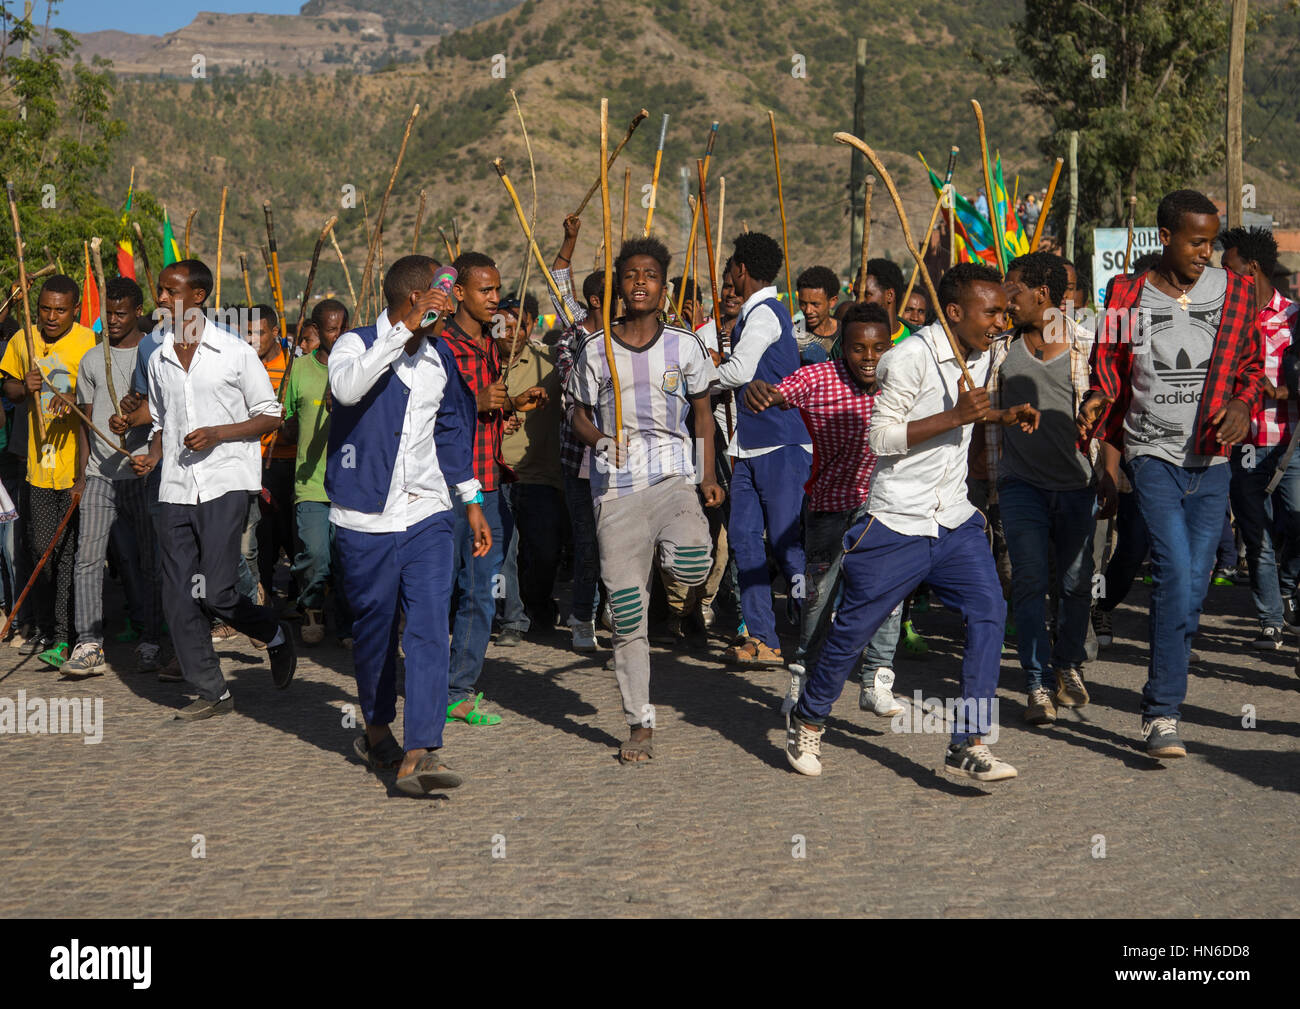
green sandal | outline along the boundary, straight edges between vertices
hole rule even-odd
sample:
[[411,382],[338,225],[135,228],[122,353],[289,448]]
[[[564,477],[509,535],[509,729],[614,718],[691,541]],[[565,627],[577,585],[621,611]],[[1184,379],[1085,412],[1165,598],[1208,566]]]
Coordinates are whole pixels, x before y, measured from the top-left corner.
[[70,647],[67,642],[59,642],[38,656],[38,660],[58,670],[69,659]]
[[927,641],[914,628],[911,620],[903,622],[903,643],[905,651],[910,655],[918,656],[927,654],[930,650]]
[[474,699],[473,708],[466,714],[453,716],[452,712],[463,700],[454,702],[448,705],[446,721],[450,723],[456,721],[462,721],[474,725],[494,725],[500,723],[501,716],[491,713],[479,712],[479,704],[484,696],[481,691]]

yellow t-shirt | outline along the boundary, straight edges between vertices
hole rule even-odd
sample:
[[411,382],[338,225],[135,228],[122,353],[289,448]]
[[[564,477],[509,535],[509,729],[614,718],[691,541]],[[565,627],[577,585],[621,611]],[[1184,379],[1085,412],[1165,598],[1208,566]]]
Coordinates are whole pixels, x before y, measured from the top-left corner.
[[[28,423],[27,481],[31,486],[52,489],[72,488],[76,474],[77,440],[80,420],[72,413],[56,418],[51,413],[52,396],[50,386],[74,399],[77,373],[82,356],[96,346],[96,337],[90,329],[74,323],[70,331],[56,342],[47,343],[38,330],[32,336],[38,366],[48,383],[39,394],[46,427],[45,443],[39,444],[40,437],[35,423]],[[22,382],[29,368],[26,338],[20,331],[9,342],[0,363],[0,373]],[[19,408],[30,411],[30,407],[25,399]]]

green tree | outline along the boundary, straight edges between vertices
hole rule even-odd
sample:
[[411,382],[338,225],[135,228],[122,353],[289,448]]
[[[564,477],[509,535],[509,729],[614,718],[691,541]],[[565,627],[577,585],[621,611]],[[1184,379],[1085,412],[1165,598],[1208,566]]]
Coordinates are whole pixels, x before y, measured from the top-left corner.
[[[1227,5],[1217,0],[1026,0],[1024,17],[1013,26],[1017,52],[998,61],[981,61],[993,76],[1028,83],[1025,99],[1043,109],[1050,121],[1050,131],[1039,139],[1040,150],[1050,157],[1066,157],[1071,130],[1079,132],[1078,232],[1085,239],[1093,227],[1124,223],[1129,194],[1137,193],[1139,219],[1150,217],[1164,192],[1185,187],[1223,159],[1221,55],[1227,48]],[[1068,203],[1059,189],[1051,216],[1063,223]]]

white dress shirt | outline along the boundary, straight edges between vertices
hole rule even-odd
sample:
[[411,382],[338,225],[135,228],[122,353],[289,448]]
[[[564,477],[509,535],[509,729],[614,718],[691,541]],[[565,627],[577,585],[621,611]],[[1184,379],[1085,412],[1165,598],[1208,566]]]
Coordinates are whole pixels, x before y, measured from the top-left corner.
[[[363,512],[331,504],[329,519],[338,526],[358,532],[385,533],[404,531],[434,514],[452,509],[450,495],[438,461],[434,435],[437,414],[448,378],[439,355],[428,339],[422,337],[414,354],[406,354],[404,346],[412,335],[402,322],[390,323],[385,309],[376,320],[377,337],[368,350],[356,332],[343,333],[328,355],[329,387],[336,403],[351,405],[358,403],[389,368],[410,390],[385,508],[379,513]],[[469,502],[482,487],[476,478],[455,486],[462,501]]]
[[[976,512],[966,496],[967,456],[973,425],[960,426],[909,448],[907,442],[907,423],[947,411],[956,405],[961,370],[941,326],[936,323],[920,329],[881,357],[877,370],[877,391],[868,441],[879,462],[872,477],[868,508],[871,515],[900,535],[937,537],[941,526],[954,530]],[[980,352],[965,359],[975,381],[983,386],[989,372],[990,354]]]
[[[726,390],[734,390],[752,381],[763,354],[780,339],[781,331],[780,323],[772,309],[761,302],[777,297],[777,288],[772,284],[752,294],[742,306],[737,326],[743,325],[741,340],[716,368],[720,386]],[[783,446],[749,449],[740,448],[737,423],[737,431],[732,434],[727,450],[727,455],[738,458],[752,458],[772,452]],[[812,446],[810,441],[801,446],[811,455]]]
[[254,349],[245,340],[207,320],[187,372],[174,352],[175,333],[165,330],[158,351],[149,359],[149,405],[153,420],[151,435],[162,430],[162,457],[158,500],[168,503],[190,505],[212,501],[232,491],[259,492],[262,486],[260,440],[257,436],[221,443],[199,452],[185,448],[184,438],[197,428],[242,423],[260,415],[281,416],[281,410],[265,368]]

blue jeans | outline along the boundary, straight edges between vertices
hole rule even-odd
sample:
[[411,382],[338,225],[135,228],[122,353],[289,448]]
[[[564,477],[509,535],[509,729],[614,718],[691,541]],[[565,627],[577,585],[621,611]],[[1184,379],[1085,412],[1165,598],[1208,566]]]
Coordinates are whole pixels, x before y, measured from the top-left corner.
[[[546,484],[521,482],[502,487],[514,521],[515,532],[510,549],[516,554],[514,565],[508,556],[505,566],[507,598],[504,622],[525,631],[535,621],[547,630],[555,625],[556,607],[553,595],[556,570],[559,566],[564,517],[563,499],[558,488]],[[520,605],[517,611],[511,601],[512,579],[514,600]]]
[[299,548],[292,565],[292,574],[299,587],[298,601],[303,609],[323,610],[327,584],[332,580],[334,587],[334,615],[336,632],[339,638],[351,637],[352,615],[347,602],[340,573],[335,527],[329,520],[330,502],[300,501],[296,505],[296,530]]
[[1149,539],[1144,521],[1137,503],[1136,494],[1123,492],[1119,496],[1116,517],[1116,545],[1104,573],[1103,592],[1097,601],[1098,609],[1107,612],[1112,611],[1122,603],[1128,592],[1149,551]]
[[518,565],[519,529],[517,524],[512,533],[509,544],[503,559],[501,571],[504,597],[501,601],[501,629],[513,629],[521,634],[529,632],[531,622],[523,603],[519,587]]
[[804,495],[803,486],[809,476],[812,458],[801,446],[784,446],[764,455],[736,459],[731,486],[731,501],[728,541],[737,563],[740,584],[742,609],[749,635],[777,651],[781,646],[776,631],[764,536],[788,585],[793,587],[805,571],[805,559],[800,537],[800,517]]
[[[1011,599],[1017,635],[1019,659],[1026,676],[1027,691],[1044,686],[1044,674],[1050,669],[1061,670],[1081,666],[1085,659],[1085,643],[1090,616],[1093,549],[1097,504],[1095,489],[1089,487],[1066,491],[1046,491],[1019,479],[1005,478],[998,483],[1000,511],[1011,563]],[[1046,600],[1049,590],[1049,550],[1054,555],[1059,587],[1056,648],[1052,647],[1046,620]]]
[[[800,638],[794,660],[807,666],[815,663],[821,651],[842,586],[842,563],[844,555],[844,535],[852,527],[869,517],[864,503],[855,510],[838,512],[805,511],[803,523],[804,532],[805,574]],[[881,667],[892,668],[902,625],[902,603],[900,603],[870,640],[863,654],[863,668],[872,674]]]
[[490,639],[496,600],[504,594],[504,585],[499,577],[513,522],[500,491],[484,492],[483,512],[491,530],[492,543],[488,554],[479,558],[473,557],[473,533],[468,521],[465,505],[453,493],[455,559],[457,602],[451,640],[448,703],[453,704],[473,696]]
[[1137,503],[1149,534],[1153,585],[1150,607],[1150,654],[1148,678],[1142,692],[1141,713],[1144,719],[1166,716],[1177,718],[1186,693],[1189,655],[1213,567],[1227,501],[1231,467],[1223,464],[1194,468],[1180,467],[1151,456],[1138,456],[1127,464]]
[[1283,598],[1294,596],[1300,576],[1300,460],[1293,457],[1273,495],[1266,496],[1265,491],[1287,446],[1283,444],[1267,449],[1255,449],[1255,465],[1248,469],[1242,465],[1242,450],[1233,451],[1230,490],[1231,503],[1245,545],[1254,606],[1262,627],[1283,627]]
[[866,645],[904,599],[924,580],[943,605],[961,611],[967,627],[962,667],[962,700],[985,703],[964,708],[977,721],[973,731],[954,731],[952,741],[959,744],[974,736],[986,735],[999,676],[1006,607],[981,515],[977,513],[956,529],[940,527],[938,537],[901,535],[873,517],[859,522],[844,536],[843,567],[845,594],[816,665],[810,670],[805,690],[795,710],[796,717],[810,724],[824,724]]
[[589,480],[565,474],[564,479],[564,492],[572,529],[573,563],[571,615],[574,620],[586,623],[592,621],[599,601],[599,554],[593,505]]

